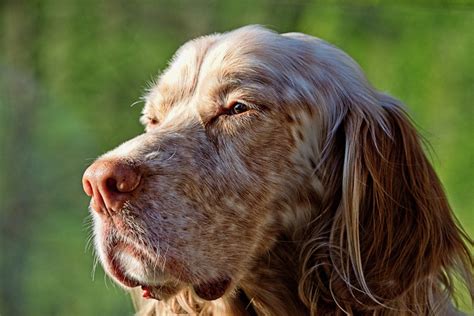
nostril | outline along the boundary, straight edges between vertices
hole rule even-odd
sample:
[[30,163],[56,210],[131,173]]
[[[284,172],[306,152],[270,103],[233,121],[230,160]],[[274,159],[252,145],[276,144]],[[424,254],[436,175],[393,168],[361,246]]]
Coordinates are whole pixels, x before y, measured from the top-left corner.
[[105,182],[105,185],[108,191],[114,193],[119,193],[120,191],[117,185],[117,183],[116,179],[112,178],[107,178]]

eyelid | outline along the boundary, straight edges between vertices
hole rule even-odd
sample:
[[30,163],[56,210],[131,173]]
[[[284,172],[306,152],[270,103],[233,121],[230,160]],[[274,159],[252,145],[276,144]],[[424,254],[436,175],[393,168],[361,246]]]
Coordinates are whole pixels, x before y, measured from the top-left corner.
[[227,109],[228,109],[232,108],[235,104],[240,103],[244,104],[248,106],[249,106],[249,103],[245,101],[237,99],[236,101],[235,99],[230,102],[229,101],[225,107]]
[[233,101],[228,103],[225,107],[222,108],[224,113],[230,111],[237,103],[241,103],[248,107],[248,110],[252,110],[256,108],[252,103],[246,101],[240,100],[233,100]]

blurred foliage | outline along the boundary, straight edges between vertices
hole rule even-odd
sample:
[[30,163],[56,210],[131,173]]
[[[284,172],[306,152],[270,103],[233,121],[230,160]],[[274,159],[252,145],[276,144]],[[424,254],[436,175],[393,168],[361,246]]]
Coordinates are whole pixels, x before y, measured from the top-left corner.
[[86,220],[88,200],[81,188],[82,172],[94,157],[142,131],[138,121],[141,104],[131,107],[140,97],[149,81],[165,66],[175,50],[188,39],[208,33],[225,31],[247,24],[262,24],[280,32],[300,31],[326,39],[346,51],[358,61],[376,87],[400,98],[408,105],[412,116],[434,149],[433,162],[445,186],[454,210],[470,235],[474,236],[474,146],[473,109],[474,65],[472,56],[474,49],[474,5],[472,1],[404,1],[388,4],[382,1],[347,2],[341,1],[132,1],[67,1],[0,1],[0,315],[131,315],[132,307],[126,294],[105,277],[99,266],[93,274],[92,250],[85,244],[91,232]]

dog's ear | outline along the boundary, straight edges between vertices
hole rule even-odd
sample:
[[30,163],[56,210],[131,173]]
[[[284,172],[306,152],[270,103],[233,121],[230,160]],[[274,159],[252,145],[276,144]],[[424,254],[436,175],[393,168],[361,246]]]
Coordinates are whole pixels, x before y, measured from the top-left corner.
[[464,241],[469,239],[456,222],[440,182],[424,152],[418,135],[400,104],[389,96],[375,93],[374,102],[370,104],[349,99],[342,100],[341,112],[334,129],[328,133],[322,152],[322,160],[317,172],[321,179],[325,192],[322,198],[322,216],[330,215],[328,254],[330,262],[319,273],[320,286],[325,287],[328,293],[343,306],[345,301],[359,301],[362,309],[375,309],[382,306],[412,311],[416,314],[431,313],[453,289],[452,272],[459,273],[466,282],[472,297],[472,257]]

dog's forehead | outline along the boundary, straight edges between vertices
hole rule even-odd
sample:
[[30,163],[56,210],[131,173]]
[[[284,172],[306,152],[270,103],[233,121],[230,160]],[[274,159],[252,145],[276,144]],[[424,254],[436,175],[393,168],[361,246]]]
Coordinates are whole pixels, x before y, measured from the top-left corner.
[[159,78],[157,82],[151,88],[145,98],[146,102],[145,111],[153,111],[159,105],[164,111],[179,101],[189,97],[195,89],[197,82],[201,64],[205,56],[207,51],[215,41],[218,35],[211,35],[187,42],[178,50],[172,59],[168,67]]
[[[228,91],[241,90],[246,99],[255,98],[249,102],[257,103],[263,99],[266,105],[280,107],[290,103],[292,109],[296,104],[315,103],[314,96],[323,95],[332,89],[349,90],[355,91],[366,88],[364,76],[355,62],[341,50],[317,38],[297,33],[279,34],[257,26],[247,26],[228,33],[210,35],[190,41],[179,49],[169,66],[149,93],[144,111],[147,115],[159,117],[177,104],[192,105],[213,103],[201,101],[214,100],[216,96],[225,95]],[[192,102],[187,102],[197,96],[205,98]]]
[[[151,88],[146,98],[145,112],[166,111],[171,107],[194,96],[198,90],[207,92],[232,81],[252,80],[260,83],[270,80],[273,75],[276,81],[279,76],[278,71],[278,54],[284,51],[284,47],[275,43],[285,40],[282,36],[259,27],[252,26],[242,28],[232,32],[201,37],[186,43],[177,51],[168,68],[160,77],[156,85]],[[280,54],[282,58],[288,57]]]

